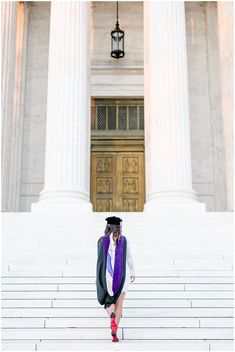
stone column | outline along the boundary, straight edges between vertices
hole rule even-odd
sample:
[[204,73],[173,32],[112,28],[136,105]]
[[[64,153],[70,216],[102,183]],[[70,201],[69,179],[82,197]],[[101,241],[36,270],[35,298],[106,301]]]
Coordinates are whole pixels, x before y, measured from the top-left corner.
[[184,2],[162,2],[145,1],[144,6],[144,67],[145,77],[144,81],[145,97],[145,148],[146,178],[146,198],[145,211],[153,211],[167,209],[181,210],[196,209],[205,210],[205,205],[198,202],[196,193],[192,188],[191,161],[190,133],[189,116],[186,38]]
[[29,3],[25,2],[17,2],[16,39],[16,54],[15,63],[14,86],[14,102],[11,129],[11,147],[10,170],[8,175],[9,181],[8,203],[10,211],[20,211],[21,176],[22,160],[23,131],[24,119],[24,108],[25,86],[26,61],[27,51],[27,41],[28,25]]
[[38,203],[32,206],[32,210],[45,209],[71,209],[89,211],[93,210],[89,199],[90,177],[90,84],[89,75],[90,71],[89,38],[89,2],[55,2],[51,1],[51,10],[50,38],[49,51],[48,93],[47,108],[46,145],[45,178],[45,185]]
[[225,167],[227,195],[227,210],[232,211],[234,202],[233,197],[233,176],[234,172],[233,167],[233,162],[234,158],[233,153],[233,122],[234,106],[233,101],[234,97],[233,86],[234,82],[233,79],[234,75],[233,66],[234,34],[233,2],[229,2],[217,1],[218,11],[218,24],[219,44],[220,66],[221,92],[221,110],[224,133],[225,153]]
[[9,173],[10,167],[11,145],[12,118],[13,110],[14,84],[15,63],[16,55],[16,26],[17,6],[17,2],[1,2],[1,35],[2,45],[1,49],[2,61],[2,67],[1,88],[2,94],[1,98],[2,110],[2,182],[2,211],[10,211],[8,198],[9,190]]

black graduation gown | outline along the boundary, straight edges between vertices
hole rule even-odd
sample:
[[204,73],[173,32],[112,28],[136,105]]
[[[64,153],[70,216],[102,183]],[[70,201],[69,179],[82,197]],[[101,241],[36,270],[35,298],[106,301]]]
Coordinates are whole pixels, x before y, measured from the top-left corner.
[[98,247],[97,267],[96,268],[96,282],[97,296],[98,300],[101,305],[104,305],[104,309],[108,307],[112,304],[116,304],[118,298],[122,291],[124,285],[126,274],[126,251],[127,245],[126,238],[124,238],[123,249],[123,275],[120,287],[119,289],[114,296],[110,296],[107,290],[106,279],[106,259],[105,252],[102,240],[102,236],[98,241],[97,247]]

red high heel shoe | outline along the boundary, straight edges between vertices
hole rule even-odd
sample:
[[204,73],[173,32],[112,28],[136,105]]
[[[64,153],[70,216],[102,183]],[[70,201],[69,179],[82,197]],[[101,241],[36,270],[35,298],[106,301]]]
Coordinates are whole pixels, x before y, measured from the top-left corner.
[[113,342],[119,342],[119,340],[116,335],[114,336],[113,337],[112,343]]
[[111,313],[110,317],[111,319],[110,327],[112,332],[112,336],[115,336],[117,332],[118,327],[115,321],[115,315],[116,317],[115,313]]

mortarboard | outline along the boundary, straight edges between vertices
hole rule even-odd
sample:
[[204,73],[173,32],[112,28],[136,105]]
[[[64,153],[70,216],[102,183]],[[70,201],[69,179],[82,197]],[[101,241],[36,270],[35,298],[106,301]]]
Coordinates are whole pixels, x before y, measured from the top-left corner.
[[118,217],[112,216],[113,217],[108,217],[105,219],[107,222],[107,224],[120,225],[120,222],[123,220]]

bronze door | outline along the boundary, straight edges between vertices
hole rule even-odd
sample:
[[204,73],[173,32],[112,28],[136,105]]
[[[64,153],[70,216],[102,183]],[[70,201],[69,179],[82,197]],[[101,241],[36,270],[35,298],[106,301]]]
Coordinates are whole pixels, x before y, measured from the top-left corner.
[[93,204],[94,211],[101,212],[118,211],[122,212],[143,211],[145,193],[144,178],[144,152],[114,152],[100,151],[98,152],[92,152],[91,167],[91,200]]

